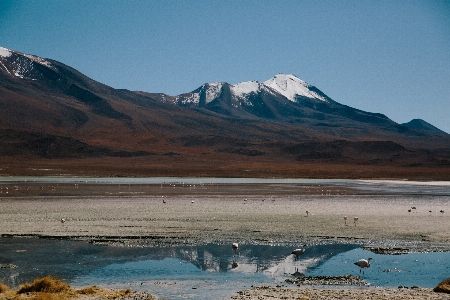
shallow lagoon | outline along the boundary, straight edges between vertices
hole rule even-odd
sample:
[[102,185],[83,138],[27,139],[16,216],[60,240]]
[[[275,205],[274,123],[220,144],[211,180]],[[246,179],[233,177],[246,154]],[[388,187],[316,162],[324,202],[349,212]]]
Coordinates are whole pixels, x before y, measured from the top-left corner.
[[185,247],[152,248],[138,247],[117,247],[93,245],[83,241],[51,240],[34,238],[1,238],[0,263],[3,267],[9,264],[17,265],[17,268],[0,268],[0,281],[11,286],[15,286],[38,277],[50,274],[66,281],[74,287],[96,285],[120,289],[126,288],[153,293],[159,297],[167,297],[171,299],[227,299],[236,291],[248,288],[253,285],[277,285],[294,286],[285,282],[285,278],[291,278],[296,269],[308,276],[325,275],[329,276],[350,274],[359,275],[359,268],[352,263],[360,258],[373,257],[371,267],[365,270],[364,278],[373,286],[391,287],[406,286],[433,287],[450,273],[450,252],[432,253],[416,253],[400,255],[379,255],[362,249],[356,244],[339,244],[310,245],[303,256],[297,260],[290,254],[292,246],[242,245],[235,256],[230,245],[212,245]]

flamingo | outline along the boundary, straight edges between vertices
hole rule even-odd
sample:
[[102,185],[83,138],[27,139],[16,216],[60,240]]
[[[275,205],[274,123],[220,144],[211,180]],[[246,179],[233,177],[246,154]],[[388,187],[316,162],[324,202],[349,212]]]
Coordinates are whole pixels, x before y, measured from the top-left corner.
[[239,244],[238,243],[232,243],[232,247],[234,254],[235,256],[238,250],[239,246]]
[[306,246],[306,243],[302,248],[298,248],[292,251],[291,254],[294,254],[296,258],[296,260],[297,260],[299,256],[303,255],[306,249],[305,250]]
[[361,259],[354,263],[356,265],[360,267],[360,272],[361,274],[361,269],[364,276],[364,270],[362,269],[366,268],[369,268],[370,266],[370,260],[373,258],[368,258],[367,260],[365,259]]

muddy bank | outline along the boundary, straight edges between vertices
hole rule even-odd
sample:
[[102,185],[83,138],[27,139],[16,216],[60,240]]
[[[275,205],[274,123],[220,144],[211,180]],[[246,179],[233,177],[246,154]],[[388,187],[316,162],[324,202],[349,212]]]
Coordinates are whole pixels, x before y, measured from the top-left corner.
[[343,289],[339,288],[329,289],[303,288],[297,288],[275,287],[263,286],[261,287],[254,287],[250,289],[238,292],[237,295],[230,297],[235,300],[289,299],[321,300],[336,299],[357,299],[366,300],[395,299],[436,300],[441,300],[450,299],[450,294],[436,293],[431,290],[433,289],[398,289],[370,288],[366,287],[355,289]]

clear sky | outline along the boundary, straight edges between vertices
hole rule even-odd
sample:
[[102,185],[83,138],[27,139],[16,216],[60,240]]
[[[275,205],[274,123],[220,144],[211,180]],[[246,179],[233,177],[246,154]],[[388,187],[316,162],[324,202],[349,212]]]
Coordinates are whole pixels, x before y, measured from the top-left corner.
[[134,0],[16,0],[0,0],[0,46],[26,53],[54,59],[73,67],[91,78],[116,88],[164,93],[174,95],[191,91],[208,82],[227,82],[232,84],[252,80],[264,81],[279,73],[293,74],[318,88],[335,101],[366,111],[382,113],[398,123],[407,122],[414,118],[421,118],[450,134],[450,1],[418,0],[383,0],[369,1],[363,0],[303,1],[275,0],[271,1],[257,0],[175,0],[142,1]]

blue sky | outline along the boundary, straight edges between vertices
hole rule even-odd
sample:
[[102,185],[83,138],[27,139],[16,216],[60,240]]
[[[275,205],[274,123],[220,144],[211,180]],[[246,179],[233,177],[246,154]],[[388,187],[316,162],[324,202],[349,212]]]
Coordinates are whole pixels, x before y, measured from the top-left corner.
[[307,1],[268,1],[238,0],[228,1],[162,0],[158,1],[80,0],[28,0],[18,1],[1,0],[0,5],[0,46],[23,52],[57,60],[75,68],[89,77],[113,87],[152,92],[161,92],[171,95],[192,91],[204,83],[220,81],[234,83],[253,80],[264,81],[279,73],[291,73],[317,87],[334,100],[365,111],[383,113],[399,124],[420,117],[450,134],[450,1],[416,0],[367,1],[363,0]]

